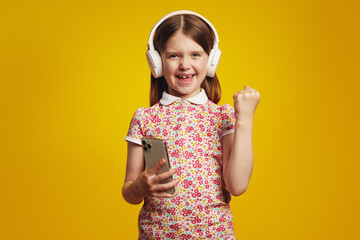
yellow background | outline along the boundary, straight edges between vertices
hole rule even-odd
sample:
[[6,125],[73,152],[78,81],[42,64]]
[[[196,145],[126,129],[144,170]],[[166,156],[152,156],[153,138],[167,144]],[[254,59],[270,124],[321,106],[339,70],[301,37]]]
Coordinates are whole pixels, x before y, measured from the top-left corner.
[[124,139],[132,116],[137,107],[148,106],[149,72],[145,57],[146,45],[151,28],[164,14],[181,9],[193,10],[207,17],[217,29],[223,54],[218,71],[223,93],[221,103],[232,103],[232,94],[247,84],[261,92],[262,99],[256,113],[254,133],[254,172],[247,192],[231,201],[236,235],[240,239],[360,239],[359,224],[360,209],[359,176],[359,85],[359,5],[354,1],[309,0],[239,1],[190,0],[178,1],[117,1],[113,0],[67,1],[4,1],[0,3],[0,107],[1,112],[0,137],[0,239],[52,239],[137,239],[137,217],[140,206],[129,205],[122,199],[121,190],[124,179],[126,160],[126,143]]

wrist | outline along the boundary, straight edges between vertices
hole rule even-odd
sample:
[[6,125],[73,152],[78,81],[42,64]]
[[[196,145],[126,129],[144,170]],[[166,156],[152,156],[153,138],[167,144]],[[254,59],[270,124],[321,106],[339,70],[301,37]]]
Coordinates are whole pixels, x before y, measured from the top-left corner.
[[242,117],[238,116],[240,117],[236,117],[235,126],[240,126],[238,127],[245,126],[252,126],[253,124],[253,118],[254,120],[253,116],[240,116]]
[[136,180],[134,181],[130,184],[129,188],[132,194],[136,199],[141,200],[144,198],[140,193]]

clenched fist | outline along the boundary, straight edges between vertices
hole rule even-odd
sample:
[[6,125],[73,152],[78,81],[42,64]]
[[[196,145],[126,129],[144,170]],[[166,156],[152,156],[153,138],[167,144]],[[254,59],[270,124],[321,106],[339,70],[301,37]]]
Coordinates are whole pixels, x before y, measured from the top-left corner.
[[254,89],[253,89],[246,85],[243,90],[240,91],[234,94],[233,98],[234,100],[234,104],[235,114],[236,120],[243,120],[249,118],[253,118],[256,108],[260,101],[260,93]]

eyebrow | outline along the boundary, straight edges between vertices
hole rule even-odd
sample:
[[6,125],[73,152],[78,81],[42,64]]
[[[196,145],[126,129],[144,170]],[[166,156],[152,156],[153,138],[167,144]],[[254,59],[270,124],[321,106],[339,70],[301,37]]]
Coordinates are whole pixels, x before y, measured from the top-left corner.
[[[182,51],[164,51],[164,54],[176,54],[174,53],[178,54],[176,53],[182,53]],[[193,50],[195,51],[190,51],[190,53],[205,53],[205,51],[203,50]]]

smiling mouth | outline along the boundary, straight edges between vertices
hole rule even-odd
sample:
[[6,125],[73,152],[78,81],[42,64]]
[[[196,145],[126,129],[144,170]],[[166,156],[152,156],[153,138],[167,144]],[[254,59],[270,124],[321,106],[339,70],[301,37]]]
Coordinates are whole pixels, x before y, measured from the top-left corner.
[[195,75],[189,75],[181,76],[177,75],[178,78],[183,79],[190,78],[194,76]]
[[176,76],[181,83],[190,83],[195,75],[193,74],[191,75],[185,75],[181,76],[177,75]]

